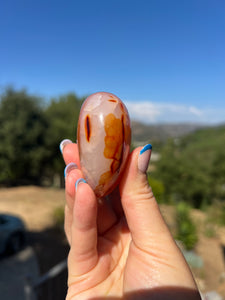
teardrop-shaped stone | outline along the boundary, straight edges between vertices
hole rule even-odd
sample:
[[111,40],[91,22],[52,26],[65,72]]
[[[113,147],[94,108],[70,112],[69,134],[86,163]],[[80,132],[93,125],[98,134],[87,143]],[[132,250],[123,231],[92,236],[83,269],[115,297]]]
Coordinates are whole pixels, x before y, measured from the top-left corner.
[[77,138],[81,168],[85,178],[94,191],[97,197],[101,198],[110,193],[115,187],[124,168],[130,151],[131,135],[131,128],[129,114],[123,102],[113,94],[104,92],[99,92],[89,96],[84,102],[81,108],[78,124]]

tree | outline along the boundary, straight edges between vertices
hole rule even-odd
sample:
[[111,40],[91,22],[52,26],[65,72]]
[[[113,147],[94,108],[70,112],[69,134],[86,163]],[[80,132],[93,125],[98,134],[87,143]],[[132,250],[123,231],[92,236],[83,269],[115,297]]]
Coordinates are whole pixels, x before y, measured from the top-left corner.
[[45,117],[47,118],[49,125],[45,134],[46,144],[46,149],[48,153],[48,162],[46,166],[48,176],[53,177],[57,172],[61,177],[61,182],[64,183],[63,176],[63,170],[65,166],[59,151],[59,145],[62,140],[66,138],[76,141],[76,136],[78,119],[80,110],[82,103],[83,98],[80,99],[74,94],[71,93],[66,95],[62,96],[57,99],[53,99],[45,112]]
[[179,164],[179,159],[176,153],[176,146],[173,140],[174,139],[169,139],[167,143],[162,150],[161,154],[160,159],[156,164],[156,172],[155,176],[160,180],[161,180],[164,186],[165,192],[165,199],[167,199],[167,203],[171,201],[171,196],[173,195],[174,196],[177,192],[175,186],[176,188],[177,183],[177,179],[180,175]]
[[26,90],[16,91],[12,88],[7,88],[1,97],[0,108],[0,171],[0,183],[11,185],[33,183],[40,184],[44,166],[47,158],[45,148],[44,135],[48,124],[43,112],[42,103],[41,99],[27,94]]
[[211,175],[214,181],[214,184],[212,185],[214,197],[218,200],[225,200],[225,156],[224,147],[220,147],[222,148],[217,149],[216,154],[213,160]]
[[169,200],[172,200],[177,202],[181,201],[185,201],[197,208],[201,207],[206,204],[212,202],[212,179],[210,175],[211,163],[207,161],[208,151],[206,147],[201,147],[201,143],[198,139],[194,142],[187,142],[185,138],[184,140],[177,141],[169,140],[165,146],[161,154],[161,158],[157,164],[157,178],[161,179],[165,187],[165,194]]

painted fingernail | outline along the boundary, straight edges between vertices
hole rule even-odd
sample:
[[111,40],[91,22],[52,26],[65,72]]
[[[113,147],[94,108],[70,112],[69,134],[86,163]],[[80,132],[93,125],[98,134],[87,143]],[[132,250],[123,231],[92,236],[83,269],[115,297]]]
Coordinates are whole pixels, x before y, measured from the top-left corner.
[[80,178],[76,181],[75,186],[76,191],[77,191],[78,185],[81,183],[88,183],[82,178]]
[[65,167],[64,172],[64,177],[68,177],[67,176],[71,170],[77,169],[79,167],[74,163],[70,163]]
[[147,171],[150,158],[151,154],[152,146],[151,144],[148,144],[144,146],[141,150],[139,154],[138,161],[138,168],[141,172],[145,173]]
[[68,139],[63,139],[65,140],[62,140],[59,146],[61,153],[63,153],[63,150],[66,145],[72,143],[72,141]]

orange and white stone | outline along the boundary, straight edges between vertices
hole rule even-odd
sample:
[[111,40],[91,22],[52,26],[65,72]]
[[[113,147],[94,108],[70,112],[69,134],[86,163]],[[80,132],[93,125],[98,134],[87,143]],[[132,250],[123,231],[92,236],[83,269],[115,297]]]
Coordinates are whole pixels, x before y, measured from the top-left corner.
[[101,198],[107,195],[114,189],[118,182],[119,177],[124,168],[130,151],[131,133],[130,118],[127,110],[123,102],[116,96],[110,93],[103,92],[99,92],[89,96],[84,102],[80,112],[78,124],[77,139],[80,158],[80,162],[82,171],[86,180],[93,189],[97,197]]

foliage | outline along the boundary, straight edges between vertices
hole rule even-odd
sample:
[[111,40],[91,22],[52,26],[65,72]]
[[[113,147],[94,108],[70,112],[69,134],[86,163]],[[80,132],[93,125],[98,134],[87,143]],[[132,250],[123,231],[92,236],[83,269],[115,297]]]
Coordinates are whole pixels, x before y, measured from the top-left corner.
[[184,200],[197,208],[202,208],[216,199],[225,200],[225,154],[224,150],[225,134],[225,126],[203,129],[199,130],[192,134],[177,140],[170,139],[161,152],[161,157],[156,166],[157,170],[155,176],[163,181],[165,188],[165,193],[168,198],[172,197],[175,201],[175,202]]
[[78,119],[79,112],[83,99],[79,99],[75,94],[69,94],[52,100],[48,106],[44,106],[44,103],[41,98],[28,94],[25,90],[17,91],[12,88],[8,88],[1,96],[0,107],[0,167],[0,184],[8,185],[29,184],[41,184],[44,178],[53,179],[55,174],[63,174],[64,163],[59,150],[59,144],[63,138],[69,138],[74,141],[76,140],[76,126]]
[[[217,152],[212,162],[213,167],[211,171],[211,175],[215,180],[212,187],[213,188],[213,192],[216,198],[219,199],[225,200],[225,154],[224,147],[220,147],[217,151]],[[224,137],[223,142],[225,142],[225,134]]]
[[[26,90],[17,91],[12,88],[7,88],[0,96],[0,181],[0,185],[41,184],[46,177],[48,182],[53,182],[54,174],[60,174],[62,183],[64,163],[59,150],[59,144],[64,137],[75,141],[79,111],[84,98],[79,98],[72,93],[53,99],[45,104],[41,98],[28,94]],[[154,164],[155,170],[148,179],[158,202],[168,202],[176,203],[180,201],[185,201],[194,206],[200,208],[212,203],[217,199],[225,201],[225,153],[224,149],[225,135],[225,126],[218,126],[199,130],[182,138],[168,140],[164,147],[160,138],[156,148],[160,151],[160,159]],[[155,137],[159,135],[155,127]],[[149,129],[144,126],[144,132]],[[168,129],[164,125],[163,130]]]
[[48,107],[45,112],[45,115],[47,119],[49,124],[48,128],[45,133],[46,145],[46,150],[49,156],[48,161],[46,168],[49,176],[53,176],[55,172],[56,173],[63,175],[63,170],[65,166],[59,151],[59,145],[62,140],[66,138],[76,141],[77,122],[78,122],[79,113],[82,102],[76,95],[72,94],[68,94],[57,99],[53,99]]
[[204,233],[206,237],[211,238],[216,236],[216,232],[215,225],[214,227],[211,223],[207,222],[206,223],[204,227]]
[[149,174],[148,175],[148,180],[149,184],[151,187],[154,195],[158,203],[163,203],[164,201],[164,187],[163,183],[159,180],[156,179]]
[[60,207],[55,208],[54,212],[53,210],[53,218],[55,227],[59,228],[59,229],[63,230],[64,226],[64,211],[63,207],[60,206]]
[[176,209],[176,213],[177,233],[176,238],[182,242],[186,248],[188,250],[189,250],[193,249],[196,244],[198,240],[196,227],[191,218],[190,213],[190,207],[187,203],[183,202],[181,202],[177,205]]
[[208,208],[207,213],[208,217],[207,221],[210,223],[215,224],[222,226],[225,226],[225,203],[217,200],[216,202],[215,200],[212,206]]
[[0,108],[0,142],[0,182],[7,184],[35,183],[39,183],[46,160],[45,146],[44,139],[46,129],[48,125],[43,112],[40,99],[36,97],[28,95],[26,91],[16,91],[9,87],[1,97]]

